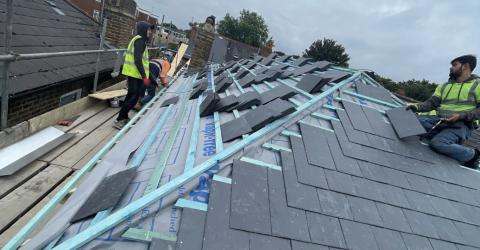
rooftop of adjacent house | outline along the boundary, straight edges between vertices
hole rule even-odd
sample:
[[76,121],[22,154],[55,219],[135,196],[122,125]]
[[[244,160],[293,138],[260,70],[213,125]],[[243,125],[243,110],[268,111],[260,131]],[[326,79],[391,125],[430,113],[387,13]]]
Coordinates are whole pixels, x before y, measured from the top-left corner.
[[[101,26],[90,18],[64,0],[54,0],[50,1],[38,0],[15,0],[13,4],[13,23],[12,52],[19,54],[87,50],[95,50],[99,48]],[[56,57],[12,62],[9,69],[10,78],[9,91],[13,94],[53,84],[60,83],[93,75],[95,71],[96,54],[87,55]],[[115,54],[101,54],[100,72],[113,69]],[[0,32],[3,36],[4,30],[5,10],[0,15],[2,22]],[[6,0],[1,0],[0,4],[6,5]]]
[[310,59],[273,54],[266,58],[258,57],[229,62],[193,76],[180,75],[168,89],[163,90],[145,110],[141,120],[131,122],[124,131],[128,131],[97,164],[87,164],[75,174],[88,174],[75,191],[42,229],[26,243],[25,248],[42,248],[51,243],[59,249],[70,247],[130,249],[161,249],[168,246],[181,249],[480,249],[480,172],[462,167],[453,160],[432,151],[415,136],[423,132],[413,114],[402,109],[403,102],[380,86],[362,71],[332,66],[329,62],[315,62]]

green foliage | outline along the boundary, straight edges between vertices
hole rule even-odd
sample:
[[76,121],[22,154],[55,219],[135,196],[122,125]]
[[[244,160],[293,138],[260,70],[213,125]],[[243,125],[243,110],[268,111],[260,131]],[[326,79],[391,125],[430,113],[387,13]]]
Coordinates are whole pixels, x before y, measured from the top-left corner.
[[341,45],[337,44],[336,40],[324,38],[323,40],[318,40],[312,43],[309,48],[304,51],[303,56],[306,57],[310,57],[315,59],[319,61],[325,60],[333,63],[340,66],[344,67],[348,67],[348,61],[350,60],[349,55],[345,52],[345,48]]
[[268,27],[266,24],[264,19],[260,15],[255,12],[246,10],[242,10],[240,13],[240,17],[236,18],[227,13],[225,17],[220,21],[218,25],[217,32],[221,35],[228,37],[235,40],[240,41],[253,46],[258,47],[265,45],[269,36],[268,33]]
[[424,101],[431,97],[437,86],[436,84],[424,79],[422,80],[417,80],[413,79],[406,81],[396,83],[391,79],[380,76],[375,74],[374,78],[377,82],[381,84],[387,89],[392,92],[409,97],[418,101]]
[[412,79],[407,81],[402,82],[398,82],[399,88],[404,90],[405,95],[416,100],[423,101],[427,100],[432,95],[435,90],[437,86],[436,84],[432,83],[427,80],[424,79],[420,81],[421,80],[416,80]]

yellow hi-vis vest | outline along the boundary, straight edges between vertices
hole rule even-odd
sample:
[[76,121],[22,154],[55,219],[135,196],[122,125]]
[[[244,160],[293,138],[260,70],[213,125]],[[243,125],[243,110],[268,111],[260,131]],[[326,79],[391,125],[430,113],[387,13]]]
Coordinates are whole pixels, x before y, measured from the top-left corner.
[[445,83],[437,87],[437,88],[433,94],[441,99],[441,106],[437,110],[437,115],[441,117],[447,117],[453,113],[459,113],[471,111],[477,108],[478,104],[480,101],[480,88],[477,88],[480,82],[478,78],[467,82],[459,83]]
[[[122,74],[128,76],[139,79],[143,79],[137,68],[135,64],[134,53],[134,42],[141,37],[140,35],[136,35],[130,42],[126,51],[125,56],[122,72]],[[142,63],[144,68],[145,74],[148,79],[149,75],[149,57],[148,50],[146,47],[142,57]]]

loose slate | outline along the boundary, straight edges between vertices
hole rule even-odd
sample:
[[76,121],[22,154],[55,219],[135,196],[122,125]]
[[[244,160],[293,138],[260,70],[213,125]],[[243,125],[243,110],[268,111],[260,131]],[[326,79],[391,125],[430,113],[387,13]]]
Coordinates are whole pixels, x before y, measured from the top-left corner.
[[387,102],[391,103],[392,101],[391,95],[389,91],[388,91],[382,87],[375,87],[371,85],[361,84],[363,83],[360,83],[356,84],[357,91],[359,94],[367,96]]
[[232,78],[228,77],[227,77],[223,79],[215,85],[215,89],[217,93],[221,93],[225,91],[228,87],[230,87],[233,83],[234,82]]
[[264,81],[272,81],[278,78],[282,73],[282,72],[274,70],[270,70],[264,73],[265,74],[257,75],[254,79],[256,83],[261,83]]
[[127,188],[130,182],[136,174],[136,168],[129,168],[105,178],[88,198],[85,202],[73,217],[70,221],[73,223],[86,218],[106,209],[114,207],[122,196],[124,192]]
[[255,83],[256,82],[255,79],[257,77],[253,76],[255,75],[249,74],[248,75],[242,78],[239,82],[240,86],[242,86],[244,88],[251,86],[251,84]]
[[292,97],[297,94],[297,92],[287,86],[283,85],[280,85],[270,90],[263,92],[261,95],[262,104],[265,104],[274,100],[278,98],[285,100],[286,100]]
[[296,110],[295,106],[291,103],[287,101],[280,99],[275,99],[275,100],[265,105],[267,107],[271,110],[276,111],[274,112],[275,116],[274,115],[275,119],[278,119],[285,116],[290,114],[296,111]]
[[399,138],[403,138],[411,136],[425,134],[426,132],[422,125],[420,123],[415,114],[411,111],[404,108],[406,107],[398,107],[400,108],[395,108],[385,111]]
[[206,212],[198,210],[187,208],[183,208],[182,213],[178,234],[176,246],[176,250],[201,250],[204,232],[204,227],[206,216]]
[[298,76],[315,71],[323,71],[331,65],[331,63],[326,61],[322,61],[309,65],[305,65],[301,67],[296,69],[289,74],[292,76]]
[[390,124],[386,123],[382,114],[376,110],[372,108],[370,108],[362,106],[363,111],[369,122],[375,134],[380,136],[394,140],[397,140],[397,136],[396,136],[395,132]]
[[330,70],[321,75],[326,78],[330,78],[331,79],[330,82],[337,83],[350,77],[351,75],[350,73],[334,70]]
[[217,103],[215,109],[215,111],[222,112],[227,110],[238,105],[239,102],[237,97],[235,95],[231,95],[220,99]]
[[304,65],[314,60],[310,58],[301,57],[299,58],[293,62],[294,65],[299,66],[299,67]]
[[179,98],[180,97],[177,96],[170,98],[164,101],[161,105],[161,107],[165,107],[170,105],[171,104],[176,104],[178,102]]
[[268,197],[267,168],[255,165],[234,159],[233,165],[231,205],[230,218],[230,227],[236,229],[257,233],[271,235],[270,212]]
[[304,75],[300,81],[296,86],[297,87],[305,91],[306,92],[313,94],[321,91],[322,87],[326,85],[330,80],[329,78],[325,78],[321,76],[309,74],[305,75]]
[[190,100],[198,98],[207,88],[208,86],[208,82],[203,82],[203,83],[194,88],[191,93],[189,100],[190,98]]
[[236,73],[235,77],[236,79],[240,79],[244,77],[248,74],[249,74],[249,71],[245,69],[241,68],[243,69],[241,70],[237,73]]
[[272,235],[292,239],[303,241],[310,241],[310,240],[305,211],[288,206],[285,191],[285,186],[282,174],[282,172],[268,168],[268,182],[269,194],[270,208],[272,231]]
[[255,109],[250,111],[243,115],[242,115],[248,123],[252,131],[256,131],[262,128],[276,119],[275,117],[279,117],[281,114],[277,113],[273,110],[269,109],[266,105],[262,105],[260,106],[259,106]]
[[220,98],[217,93],[212,93],[214,92],[209,91],[200,106],[200,117],[202,117],[210,115],[215,111],[215,108]]
[[242,117],[237,118],[223,124],[221,124],[222,141],[225,143],[233,140],[245,134],[252,132],[252,130],[249,124],[246,119],[242,116]]
[[300,128],[306,151],[307,157],[309,163],[314,165],[331,169],[335,169],[335,165],[328,144],[327,139],[320,130],[320,128],[316,128],[305,124],[300,122]]
[[239,104],[233,108],[232,108],[226,111],[232,111],[230,110],[236,109],[239,111],[241,111],[249,108],[253,106],[257,106],[262,104],[261,101],[261,97],[258,93],[254,91],[250,91],[242,94],[239,96],[238,97]]

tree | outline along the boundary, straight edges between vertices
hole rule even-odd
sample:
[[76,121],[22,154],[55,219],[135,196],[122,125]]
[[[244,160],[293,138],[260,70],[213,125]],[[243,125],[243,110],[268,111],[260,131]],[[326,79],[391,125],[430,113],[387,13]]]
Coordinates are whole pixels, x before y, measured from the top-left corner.
[[350,60],[349,55],[345,52],[345,48],[341,45],[336,42],[335,40],[331,39],[324,38],[323,40],[318,40],[312,43],[309,48],[304,51],[303,56],[306,57],[310,57],[320,61],[325,60],[340,66],[348,67],[348,61]]
[[[255,12],[246,10],[242,10],[240,13],[240,17],[236,18],[227,13],[223,19],[219,22],[217,30],[219,34],[224,36],[253,46],[258,47],[265,45],[269,36],[268,31],[268,27],[266,24],[264,19],[260,15]],[[273,45],[273,39],[272,42]]]
[[437,86],[436,84],[432,83],[425,79],[421,80],[418,80],[412,79],[411,80],[400,82],[398,84],[400,89],[404,90],[405,95],[416,100],[420,101],[424,101],[431,97]]
[[165,28],[167,28],[171,30],[176,31],[178,30],[177,26],[172,23],[163,23],[162,27],[163,26]]

